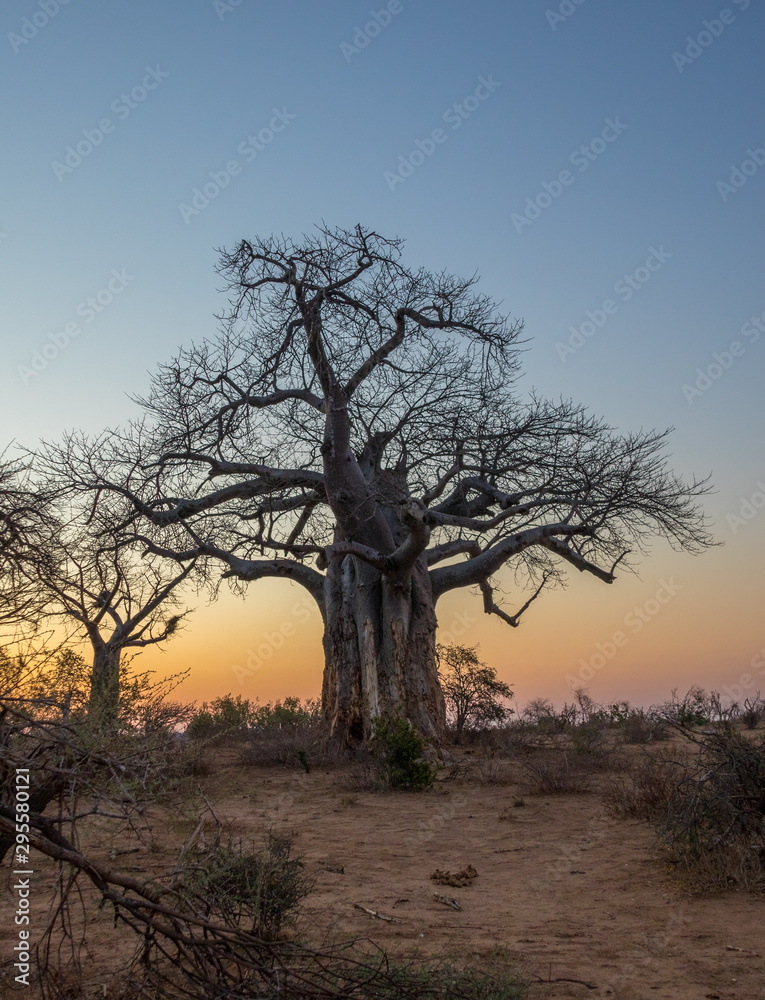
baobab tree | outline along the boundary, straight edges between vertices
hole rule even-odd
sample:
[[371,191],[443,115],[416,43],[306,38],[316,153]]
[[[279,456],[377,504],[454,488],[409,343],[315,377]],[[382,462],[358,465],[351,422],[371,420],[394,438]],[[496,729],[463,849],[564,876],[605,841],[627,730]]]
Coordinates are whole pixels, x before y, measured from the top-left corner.
[[132,547],[113,538],[93,521],[83,523],[81,516],[59,521],[55,537],[49,540],[50,559],[38,577],[38,584],[45,596],[47,613],[61,621],[71,636],[87,640],[93,650],[88,715],[98,723],[111,724],[118,718],[120,691],[120,671],[123,653],[162,643],[173,637],[188,612],[179,610],[178,589],[194,570],[194,559],[183,565],[155,557],[145,558]]
[[[372,720],[383,711],[400,712],[431,737],[442,733],[445,707],[436,668],[436,604],[443,595],[458,588],[480,587],[485,611],[516,627],[521,613],[566,564],[607,583],[657,534],[683,550],[698,551],[710,543],[697,502],[705,483],[682,481],[667,468],[664,433],[619,434],[572,403],[518,399],[515,389],[523,324],[509,319],[468,280],[405,266],[400,243],[359,227],[350,231],[322,228],[298,242],[276,237],[243,242],[221,255],[219,269],[231,295],[218,337],[188,348],[160,367],[142,404],[147,415],[122,433],[109,432],[94,440],[69,438],[57,454],[60,468],[77,490],[114,491],[133,507],[120,529],[135,534],[153,553],[183,561],[200,557],[223,566],[224,576],[248,583],[278,577],[299,583],[316,601],[324,622],[323,708],[334,732],[355,739],[369,733]],[[514,614],[498,601],[494,576],[508,564],[530,595]]]

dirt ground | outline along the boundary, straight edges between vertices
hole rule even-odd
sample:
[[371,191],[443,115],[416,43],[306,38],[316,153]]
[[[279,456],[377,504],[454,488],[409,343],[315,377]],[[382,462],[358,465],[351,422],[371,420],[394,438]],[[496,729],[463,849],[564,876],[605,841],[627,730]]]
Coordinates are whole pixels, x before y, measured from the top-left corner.
[[[199,781],[218,819],[238,838],[260,844],[268,830],[292,833],[296,850],[317,882],[304,903],[300,929],[310,937],[366,937],[401,955],[443,956],[480,965],[491,955],[513,962],[531,979],[582,981],[535,983],[530,998],[610,997],[614,1000],[763,1000],[765,996],[765,898],[736,892],[705,898],[689,897],[658,858],[652,831],[643,824],[609,819],[596,793],[558,796],[528,795],[511,783],[484,783],[477,778],[438,782],[433,791],[419,794],[354,792],[347,770],[313,771],[309,774],[241,766],[223,755],[211,773]],[[204,804],[199,797],[188,802],[182,815],[166,815],[152,806],[153,841],[110,864],[147,878],[172,864]],[[128,947],[125,928],[114,931],[109,913],[90,910],[87,947],[82,952],[87,997],[119,997],[118,981],[105,971],[105,952],[115,956]],[[42,926],[55,878],[54,864],[38,856],[35,866],[33,930]],[[7,892],[2,906],[0,993],[11,996],[12,972],[8,958],[15,936]],[[126,834],[112,835],[103,819],[101,828],[91,827],[82,846],[105,860],[114,848],[127,848]],[[470,863],[479,874],[470,887],[439,887],[429,878],[434,868],[460,870]],[[434,890],[459,900],[462,910],[453,910],[434,899]],[[393,923],[374,918],[354,903],[394,918]]]

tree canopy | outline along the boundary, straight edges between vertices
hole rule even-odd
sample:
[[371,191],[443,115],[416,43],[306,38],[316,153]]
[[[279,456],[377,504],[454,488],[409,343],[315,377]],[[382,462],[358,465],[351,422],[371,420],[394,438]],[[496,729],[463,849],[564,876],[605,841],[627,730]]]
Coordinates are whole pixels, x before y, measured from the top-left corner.
[[[113,494],[122,512],[119,531],[142,542],[148,552],[182,562],[196,558],[241,582],[281,576],[302,585],[315,597],[325,621],[325,701],[334,717],[369,719],[385,708],[399,705],[415,722],[425,723],[415,702],[425,700],[429,718],[444,717],[435,668],[435,603],[453,588],[480,587],[485,611],[514,626],[530,601],[568,565],[608,583],[658,536],[692,553],[711,544],[698,503],[705,482],[686,483],[667,466],[665,430],[622,434],[569,400],[520,399],[517,389],[523,323],[509,318],[469,279],[405,266],[402,243],[358,226],[352,230],[322,228],[297,242],[279,236],[245,241],[221,253],[219,270],[230,296],[218,336],[183,349],[158,369],[143,399],[144,418],[94,439],[74,435],[48,455],[71,490]],[[496,600],[494,575],[508,564],[526,595],[520,610],[509,610]],[[413,667],[413,658],[428,659],[426,676]]]

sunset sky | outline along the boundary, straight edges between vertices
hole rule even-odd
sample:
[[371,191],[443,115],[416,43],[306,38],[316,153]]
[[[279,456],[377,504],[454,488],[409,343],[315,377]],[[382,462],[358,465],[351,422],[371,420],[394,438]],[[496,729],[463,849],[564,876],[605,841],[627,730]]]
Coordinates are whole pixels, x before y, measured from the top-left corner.
[[[574,398],[623,431],[672,426],[672,465],[685,476],[711,474],[715,490],[705,503],[720,546],[695,559],[658,542],[636,576],[621,576],[612,587],[579,575],[535,604],[518,630],[485,616],[475,593],[452,593],[438,605],[441,639],[475,646],[524,701],[540,695],[562,702],[578,676],[596,698],[649,703],[696,683],[728,692],[765,693],[765,512],[764,398],[765,344],[765,118],[762,111],[764,8],[751,0],[631,3],[605,0],[493,2],[445,0],[267,4],[250,0],[138,0],[116,5],[87,0],[6,0],[2,8],[2,193],[0,232],[3,441],[30,446],[74,428],[95,432],[138,415],[129,395],[146,390],[149,373],[183,345],[215,333],[224,302],[214,270],[217,248],[277,231],[297,237],[322,221],[406,238],[408,263],[481,277],[480,289],[526,322],[523,391]],[[319,694],[322,659],[318,613],[297,586],[271,581],[251,586],[245,601],[225,593],[215,605],[189,594],[198,611],[166,650],[143,653],[140,663],[166,673],[192,668],[180,696],[202,700],[231,691],[253,698]],[[242,683],[233,668],[249,664],[254,673]],[[509,605],[524,603],[507,582]]]

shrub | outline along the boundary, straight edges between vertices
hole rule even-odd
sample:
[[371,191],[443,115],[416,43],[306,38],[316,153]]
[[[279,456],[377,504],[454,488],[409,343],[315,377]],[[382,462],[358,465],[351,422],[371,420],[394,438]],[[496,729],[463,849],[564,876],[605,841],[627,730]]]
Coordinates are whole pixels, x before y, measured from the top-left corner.
[[318,725],[321,721],[321,705],[318,699],[302,701],[295,697],[287,697],[282,701],[278,701],[255,708],[249,725],[256,729],[286,728]]
[[299,725],[251,729],[237,747],[241,761],[249,766],[280,767],[304,770],[307,774],[314,766],[335,766],[347,762],[349,755],[348,750],[338,741],[330,737],[327,729],[323,723],[316,722]]
[[667,739],[669,735],[666,725],[652,714],[642,709],[633,709],[618,724],[619,734],[622,741],[627,744],[645,744],[649,742]]
[[205,702],[192,718],[186,730],[187,735],[194,739],[203,739],[247,728],[255,720],[257,713],[256,705],[238,695],[225,694],[209,703]]
[[316,700],[302,701],[295,697],[288,697],[281,701],[260,705],[238,695],[227,694],[209,703],[205,702],[192,718],[186,731],[191,738],[204,739],[234,733],[246,734],[278,730],[289,730],[321,725],[320,701]]
[[710,700],[703,688],[694,685],[681,699],[677,695],[677,690],[673,689],[670,699],[663,704],[659,710],[660,714],[669,721],[684,726],[700,726],[708,724],[712,719]]
[[291,837],[270,833],[263,851],[250,852],[238,847],[216,845],[213,849],[189,855],[181,873],[181,885],[203,906],[207,916],[215,916],[230,926],[248,925],[245,929],[263,939],[274,939],[287,919],[294,914],[301,901],[313,889],[313,882],[304,872],[304,865],[300,859],[292,857],[292,842]]
[[577,720],[578,710],[575,705],[565,705],[561,712],[557,712],[548,698],[536,698],[524,708],[522,715],[526,722],[539,728],[541,732],[554,733],[562,732]]
[[556,794],[579,793],[589,790],[590,784],[590,770],[584,761],[562,749],[541,751],[537,754],[524,760],[521,765],[525,776],[523,783],[527,792],[531,794]]
[[765,702],[760,698],[760,694],[758,691],[756,695],[753,699],[745,699],[743,708],[740,715],[740,720],[743,726],[747,729],[752,730],[756,729],[763,716],[765,709]]
[[700,738],[686,734],[699,748],[698,757],[680,781],[659,824],[660,837],[674,861],[700,878],[703,888],[721,888],[734,883],[749,888],[765,889],[765,738],[755,739],[729,728],[706,734]]
[[615,817],[655,821],[665,815],[670,801],[684,772],[684,764],[666,754],[650,754],[641,751],[626,774],[610,779],[602,792],[607,810]]
[[369,744],[369,751],[375,764],[379,783],[384,787],[415,791],[429,789],[435,780],[436,768],[424,758],[427,742],[407,719],[389,714],[385,714],[375,719],[372,737]]

